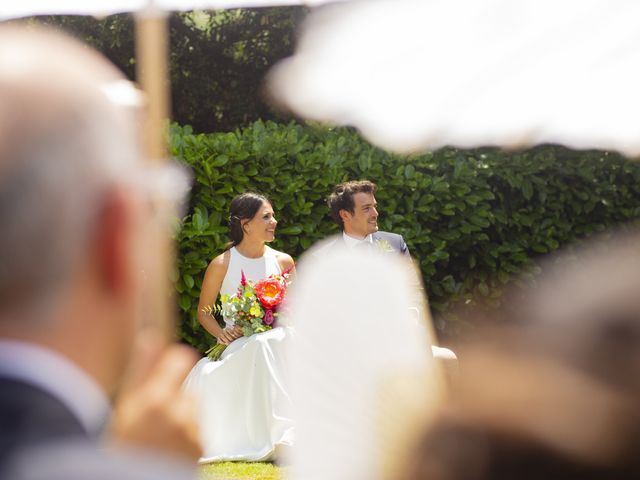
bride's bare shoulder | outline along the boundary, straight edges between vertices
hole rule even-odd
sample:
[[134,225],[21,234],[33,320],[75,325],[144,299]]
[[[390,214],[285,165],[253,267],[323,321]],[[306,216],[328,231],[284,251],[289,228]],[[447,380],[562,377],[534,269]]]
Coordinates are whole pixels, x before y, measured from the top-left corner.
[[209,264],[208,269],[213,270],[222,270],[226,271],[229,265],[230,259],[230,250],[226,250],[214,258]]
[[282,271],[290,270],[295,267],[295,263],[292,257],[288,254],[277,250],[273,250],[279,265]]

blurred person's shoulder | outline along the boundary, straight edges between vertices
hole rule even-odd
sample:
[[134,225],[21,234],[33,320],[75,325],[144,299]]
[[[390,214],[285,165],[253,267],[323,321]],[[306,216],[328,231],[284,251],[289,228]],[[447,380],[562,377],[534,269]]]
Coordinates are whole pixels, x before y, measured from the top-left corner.
[[61,441],[54,445],[50,444],[24,449],[3,460],[0,472],[0,480],[85,480],[89,478],[93,480],[106,480],[135,478],[139,480],[196,480],[197,474],[195,466],[187,462],[165,455],[159,455],[148,450],[133,448],[126,449],[105,446],[92,441]]
[[341,232],[329,236],[316,242],[305,254],[305,256],[309,256],[315,258],[321,258],[341,250],[345,250],[347,248],[342,236]]

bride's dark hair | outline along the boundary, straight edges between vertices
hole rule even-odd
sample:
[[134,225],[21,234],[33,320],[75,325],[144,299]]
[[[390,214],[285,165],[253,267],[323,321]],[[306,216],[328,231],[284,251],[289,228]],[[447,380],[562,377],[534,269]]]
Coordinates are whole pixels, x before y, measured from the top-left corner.
[[261,207],[263,203],[270,203],[269,199],[264,195],[253,192],[246,192],[234,197],[231,203],[229,221],[230,235],[231,241],[225,247],[225,251],[237,245],[242,241],[244,234],[242,220],[249,220],[253,218]]

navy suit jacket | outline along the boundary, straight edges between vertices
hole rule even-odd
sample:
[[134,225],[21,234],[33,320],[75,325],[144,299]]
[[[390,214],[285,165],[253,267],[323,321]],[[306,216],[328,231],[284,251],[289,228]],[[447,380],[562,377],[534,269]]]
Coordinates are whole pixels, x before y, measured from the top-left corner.
[[106,449],[94,435],[89,434],[71,411],[55,397],[36,387],[24,382],[0,377],[0,480],[123,480],[127,479],[144,480],[197,480],[194,466],[169,456],[136,449],[124,450],[113,447]]
[[89,435],[80,422],[66,406],[52,395],[36,387],[19,380],[0,378],[0,463],[18,449],[49,442],[73,439],[89,439]]

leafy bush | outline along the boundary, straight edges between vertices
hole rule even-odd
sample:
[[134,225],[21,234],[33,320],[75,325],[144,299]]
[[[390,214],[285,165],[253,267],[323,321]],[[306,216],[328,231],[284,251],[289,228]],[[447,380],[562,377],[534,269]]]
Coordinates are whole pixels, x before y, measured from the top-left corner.
[[574,240],[640,217],[640,166],[614,153],[597,151],[576,152],[559,146],[542,146],[526,151],[508,153],[494,148],[463,150],[449,148],[410,157],[395,156],[371,146],[350,129],[333,129],[258,121],[245,129],[231,133],[194,135],[190,127],[171,127],[172,153],[194,169],[195,179],[189,213],[178,236],[179,251],[176,284],[182,316],[180,338],[203,350],[212,342],[197,322],[196,310],[203,274],[209,261],[222,250],[227,240],[228,205],[235,194],[252,189],[266,194],[272,199],[279,225],[274,247],[297,257],[319,239],[336,232],[324,200],[335,184],[348,179],[369,178],[378,184],[377,200],[380,206],[379,228],[402,234],[420,265],[438,330],[445,335],[453,335],[462,327],[447,316],[454,304],[468,302],[497,303],[504,285],[513,275],[527,270],[535,256],[552,251]]
[[[177,123],[188,123],[201,132],[226,131],[249,124],[259,118],[277,119],[282,117],[270,107],[262,94],[262,85],[266,72],[278,61],[292,54],[295,29],[305,16],[308,9],[303,6],[277,7],[172,13],[169,17],[169,71],[171,91],[171,115]],[[136,59],[134,55],[134,21],[132,15],[122,14],[98,18],[83,16],[47,16],[31,18],[31,22],[41,23],[65,30],[100,51],[131,79],[135,79]]]

